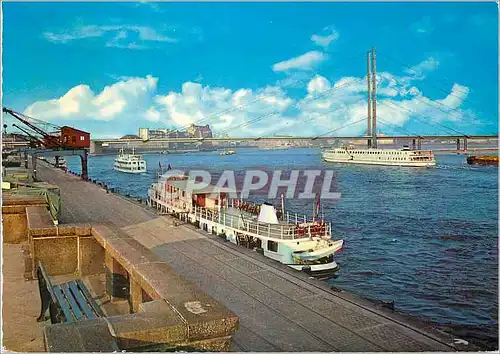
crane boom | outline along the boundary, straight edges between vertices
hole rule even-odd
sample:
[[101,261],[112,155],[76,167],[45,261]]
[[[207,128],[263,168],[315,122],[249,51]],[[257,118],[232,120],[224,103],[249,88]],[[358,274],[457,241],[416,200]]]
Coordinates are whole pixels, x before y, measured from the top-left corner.
[[[2,111],[9,114],[27,126],[32,130],[38,134],[42,135],[44,139],[44,145],[54,146],[57,147],[61,147],[60,138],[49,134],[42,129],[38,127],[34,124],[28,121],[23,114],[21,114],[5,107],[3,107]],[[43,121],[37,120],[41,122]]]
[[43,145],[43,141],[42,141],[37,137],[31,134],[27,131],[19,126],[15,124],[12,125],[17,128],[21,131],[26,134],[31,141],[32,142],[40,146]]

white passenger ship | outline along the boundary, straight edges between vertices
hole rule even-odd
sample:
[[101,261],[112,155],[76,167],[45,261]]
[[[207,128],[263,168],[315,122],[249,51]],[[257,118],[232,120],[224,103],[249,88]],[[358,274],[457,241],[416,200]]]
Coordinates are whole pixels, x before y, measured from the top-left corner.
[[[406,146],[401,149],[381,149],[377,148],[377,135],[376,94],[375,47],[372,51],[367,53],[367,84],[368,88],[367,107],[367,131],[368,148],[364,149],[355,148],[351,146],[326,150],[322,152],[323,159],[328,162],[341,163],[381,165],[416,167],[429,167],[437,165],[432,150],[411,150]],[[418,145],[420,148],[420,139]],[[370,69],[370,61],[371,63],[371,72]]]
[[188,177],[181,171],[168,171],[149,187],[147,201],[149,206],[153,207],[165,214],[172,214],[187,222],[192,223],[207,232],[218,235],[235,244],[242,245],[256,250],[265,256],[285,264],[294,269],[307,272],[315,275],[332,273],[338,270],[338,266],[333,258],[334,254],[343,248],[344,240],[333,241],[331,224],[321,220],[308,219],[304,217],[294,216],[278,211],[270,204],[257,205],[229,198],[229,193],[236,192],[227,188],[221,188],[212,185],[202,189],[195,190],[191,193],[187,191]]
[[122,147],[119,153],[116,157],[114,163],[114,169],[121,172],[128,173],[145,173],[147,169],[146,162],[141,155],[135,154],[135,150],[132,148],[132,154],[125,154]]
[[411,150],[405,147],[402,149],[359,149],[351,147],[344,147],[342,148],[331,149],[323,151],[323,159],[328,162],[359,164],[384,165],[398,166],[419,167],[426,167],[435,166],[436,163],[433,152],[429,150]]

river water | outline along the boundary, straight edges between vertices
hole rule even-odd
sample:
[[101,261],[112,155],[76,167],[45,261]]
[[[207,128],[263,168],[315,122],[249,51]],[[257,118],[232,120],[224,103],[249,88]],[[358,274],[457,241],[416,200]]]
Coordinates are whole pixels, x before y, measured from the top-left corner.
[[[286,150],[239,149],[235,155],[221,156],[216,152],[162,155],[158,154],[144,155],[148,166],[148,174],[134,175],[117,172],[112,169],[114,156],[89,156],[89,177],[104,182],[110,187],[118,187],[121,194],[144,198],[150,183],[154,181],[159,163],[181,169],[207,169],[218,172],[229,169],[242,170],[255,168],[290,170],[318,169],[334,171],[334,189],[342,194],[340,200],[322,200],[325,219],[333,224],[335,239],[345,239],[345,249],[335,257],[341,268],[335,279],[328,280],[334,286],[371,299],[394,301],[395,309],[435,323],[478,326],[486,337],[497,337],[498,309],[498,168],[494,166],[468,166],[463,155],[436,153],[437,166],[433,168],[411,168],[330,164],[322,161],[319,149],[297,148]],[[288,210],[312,215],[314,200],[287,200]],[[68,156],[68,169],[80,173],[79,159]]]

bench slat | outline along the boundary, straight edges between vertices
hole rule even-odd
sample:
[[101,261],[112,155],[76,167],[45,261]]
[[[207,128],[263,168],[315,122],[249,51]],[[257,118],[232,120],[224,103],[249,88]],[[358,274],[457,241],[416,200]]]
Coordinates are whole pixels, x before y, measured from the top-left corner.
[[88,301],[94,312],[98,317],[103,317],[105,316],[102,310],[95,300],[93,298],[89,291],[81,279],[77,279],[76,281],[78,285],[78,287],[81,291],[84,296]]
[[71,314],[70,307],[69,309],[68,303],[63,295],[63,291],[59,285],[54,285],[53,288],[54,293],[63,312],[66,318],[67,322],[74,322],[73,317]]
[[78,288],[76,281],[70,281],[69,284],[70,291],[71,291],[78,304],[81,308],[87,319],[93,319],[97,318],[96,316],[88,304],[86,299]]
[[72,311],[76,318],[76,320],[80,320],[84,319],[84,317],[75,299],[69,289],[68,284],[68,283],[60,284],[66,298],[71,306]]

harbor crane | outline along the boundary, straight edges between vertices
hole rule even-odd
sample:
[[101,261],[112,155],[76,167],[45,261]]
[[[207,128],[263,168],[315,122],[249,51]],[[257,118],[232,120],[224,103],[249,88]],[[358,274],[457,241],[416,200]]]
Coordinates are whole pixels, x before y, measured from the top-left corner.
[[15,124],[12,125],[27,135],[30,142],[30,149],[25,151],[26,159],[26,168],[28,167],[27,158],[28,154],[32,156],[32,161],[33,177],[36,178],[36,164],[38,156],[51,156],[55,157],[56,163],[56,167],[58,167],[59,157],[75,155],[80,156],[82,165],[82,172],[81,176],[83,180],[88,180],[87,165],[87,160],[88,150],[90,146],[90,133],[68,126],[60,126],[38,119],[34,118],[5,107],[1,111],[8,114],[20,122],[24,124],[25,128]]

